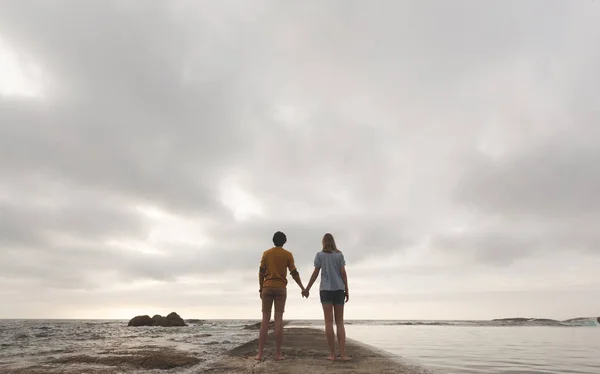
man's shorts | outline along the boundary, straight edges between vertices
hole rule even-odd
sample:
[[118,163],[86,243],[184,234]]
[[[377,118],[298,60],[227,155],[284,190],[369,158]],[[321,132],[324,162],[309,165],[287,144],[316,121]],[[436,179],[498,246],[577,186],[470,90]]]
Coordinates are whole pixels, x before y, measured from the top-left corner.
[[271,313],[273,303],[275,306],[275,313],[282,313],[284,312],[287,295],[286,288],[263,287],[261,295],[262,297],[262,312],[266,312]]
[[323,304],[344,305],[345,301],[345,291],[343,290],[336,290],[334,291],[320,291],[320,295],[321,303]]

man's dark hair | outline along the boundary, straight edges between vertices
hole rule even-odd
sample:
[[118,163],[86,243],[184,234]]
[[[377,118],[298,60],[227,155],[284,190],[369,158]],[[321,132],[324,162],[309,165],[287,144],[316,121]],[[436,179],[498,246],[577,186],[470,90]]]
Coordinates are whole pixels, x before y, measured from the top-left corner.
[[273,242],[276,247],[281,247],[286,243],[287,239],[286,235],[283,232],[279,231],[273,235]]

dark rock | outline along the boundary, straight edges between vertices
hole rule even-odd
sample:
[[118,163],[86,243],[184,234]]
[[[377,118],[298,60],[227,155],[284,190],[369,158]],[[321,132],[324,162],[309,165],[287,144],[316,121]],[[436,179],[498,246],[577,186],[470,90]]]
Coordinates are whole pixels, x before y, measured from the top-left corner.
[[166,318],[162,316],[158,315],[154,315],[152,318],[153,324],[151,325],[156,326],[164,326],[166,322]]
[[92,356],[86,355],[66,356],[50,360],[49,363],[60,364],[75,364],[102,365],[115,367],[151,370],[159,369],[160,370],[167,370],[182,367],[187,367],[195,365],[201,362],[202,360],[185,352],[163,348],[159,350],[143,350],[126,354],[130,352],[113,352],[116,354],[105,356]]
[[134,317],[133,319],[129,321],[128,326],[157,326],[166,327],[183,326],[187,326],[182,318],[177,314],[177,313],[173,312],[165,317],[159,315],[155,315],[151,318],[147,315]]
[[133,326],[137,327],[142,326],[151,326],[153,325],[153,321],[151,317],[147,315],[143,315],[141,316],[137,316],[133,318],[129,321],[128,326]]
[[164,325],[160,325],[163,326],[167,327],[178,326],[187,326],[185,322],[177,313],[173,312],[170,313],[170,314],[165,317],[165,320]]
[[597,322],[600,323],[600,317],[597,317]]
[[158,369],[167,370],[176,368],[181,367],[191,366],[196,364],[200,362],[198,358],[183,355],[175,356],[167,356],[158,354],[157,355],[140,360],[138,366],[145,369]]

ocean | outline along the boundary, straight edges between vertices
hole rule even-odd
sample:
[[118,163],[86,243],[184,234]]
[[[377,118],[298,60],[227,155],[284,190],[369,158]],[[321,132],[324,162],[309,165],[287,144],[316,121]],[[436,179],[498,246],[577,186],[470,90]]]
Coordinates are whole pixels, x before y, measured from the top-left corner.
[[[453,374],[476,373],[513,374],[600,374],[600,324],[593,318],[564,322],[541,319],[514,319],[494,321],[347,321],[348,337],[393,353],[412,363],[416,363],[440,373]],[[122,372],[113,362],[100,359],[105,356],[116,357],[147,349],[177,350],[199,359],[194,365],[168,371],[172,373],[197,373],[210,366],[228,350],[257,337],[257,331],[243,328],[258,322],[254,320],[211,320],[191,322],[188,327],[145,327],[137,328],[127,327],[127,321],[113,320],[0,320],[0,373],[26,373],[30,370],[41,372],[89,373]],[[304,327],[323,328],[323,321],[290,321],[289,327]],[[145,369],[137,372],[165,372],[161,370]]]

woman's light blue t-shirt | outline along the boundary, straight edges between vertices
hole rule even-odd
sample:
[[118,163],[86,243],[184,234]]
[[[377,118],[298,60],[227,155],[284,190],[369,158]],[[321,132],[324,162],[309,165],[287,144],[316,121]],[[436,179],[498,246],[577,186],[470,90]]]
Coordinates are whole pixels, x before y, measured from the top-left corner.
[[345,285],[341,275],[341,267],[346,265],[342,252],[338,251],[330,253],[321,251],[317,253],[314,262],[314,266],[321,269],[321,274],[320,291],[328,291],[345,290]]

